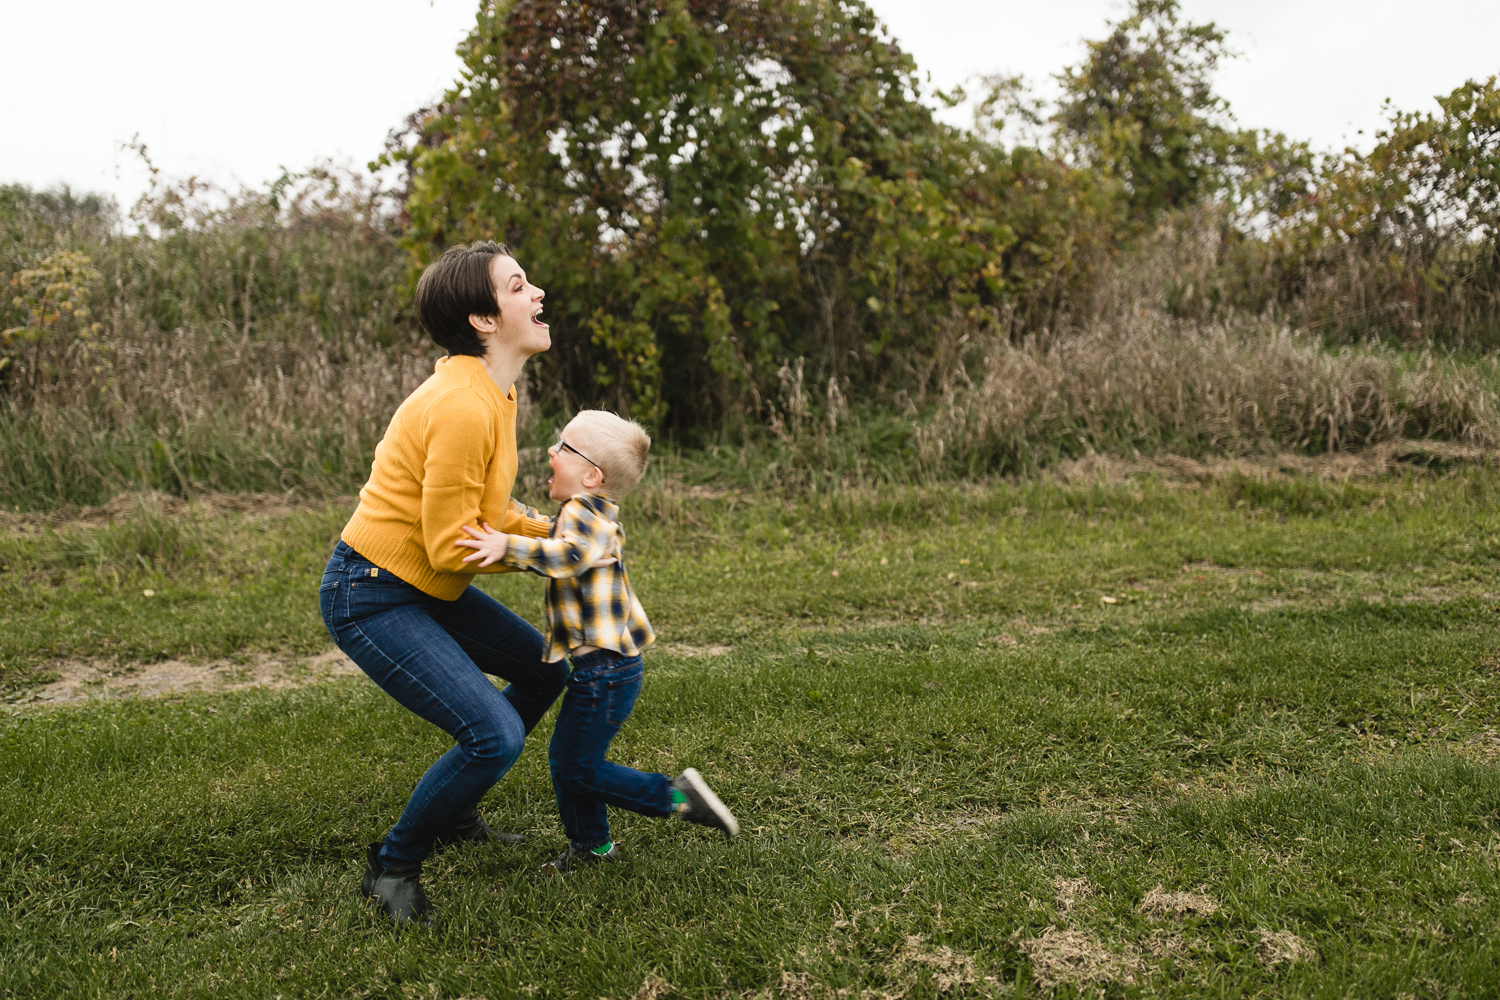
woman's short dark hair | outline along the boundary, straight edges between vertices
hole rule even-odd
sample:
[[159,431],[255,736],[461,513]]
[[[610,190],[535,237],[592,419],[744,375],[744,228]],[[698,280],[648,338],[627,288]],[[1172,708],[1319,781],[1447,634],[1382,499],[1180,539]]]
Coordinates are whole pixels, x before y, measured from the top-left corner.
[[424,270],[417,283],[415,301],[418,319],[430,337],[451,354],[483,357],[486,349],[476,330],[469,322],[470,315],[490,317],[499,315],[496,292],[490,273],[490,263],[495,256],[513,256],[505,245],[494,241],[482,241],[450,248]]

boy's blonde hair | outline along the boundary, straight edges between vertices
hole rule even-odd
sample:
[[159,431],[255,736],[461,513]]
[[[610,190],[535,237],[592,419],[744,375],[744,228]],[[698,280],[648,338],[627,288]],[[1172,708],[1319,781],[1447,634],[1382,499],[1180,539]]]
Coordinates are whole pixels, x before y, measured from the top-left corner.
[[644,428],[636,422],[603,410],[584,410],[577,413],[569,425],[584,432],[589,459],[597,464],[604,475],[603,492],[617,498],[622,498],[636,488],[645,473],[651,440]]

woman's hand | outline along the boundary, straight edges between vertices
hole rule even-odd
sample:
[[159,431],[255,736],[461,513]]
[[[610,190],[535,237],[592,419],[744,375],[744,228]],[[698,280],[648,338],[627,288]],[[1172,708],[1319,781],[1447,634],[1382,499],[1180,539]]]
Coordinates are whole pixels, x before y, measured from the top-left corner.
[[464,557],[462,561],[468,563],[478,560],[478,567],[488,567],[503,558],[508,548],[509,535],[494,530],[489,523],[483,522],[481,530],[466,524],[460,528],[471,537],[456,540],[455,545],[472,548],[477,551]]

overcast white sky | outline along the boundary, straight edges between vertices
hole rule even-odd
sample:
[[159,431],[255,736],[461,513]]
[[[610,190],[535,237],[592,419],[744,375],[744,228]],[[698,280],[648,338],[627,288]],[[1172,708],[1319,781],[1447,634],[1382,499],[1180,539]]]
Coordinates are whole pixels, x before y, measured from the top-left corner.
[[[201,0],[68,1],[2,0],[6,43],[0,75],[0,181],[107,191],[127,206],[145,187],[145,170],[119,145],[138,134],[165,173],[257,185],[326,157],[362,164],[380,152],[386,133],[414,109],[438,97],[459,71],[454,49],[472,23],[478,0],[264,0],[254,4]],[[1363,144],[1381,123],[1381,102],[1389,96],[1402,109],[1432,109],[1432,96],[1500,71],[1500,3],[1495,0],[1181,0],[1185,19],[1224,26],[1241,57],[1221,70],[1218,87],[1244,125],[1275,128],[1324,148]],[[938,86],[949,87],[979,73],[1022,73],[1038,84],[1080,57],[1083,38],[1096,38],[1127,9],[1121,0],[873,0],[872,7]]]

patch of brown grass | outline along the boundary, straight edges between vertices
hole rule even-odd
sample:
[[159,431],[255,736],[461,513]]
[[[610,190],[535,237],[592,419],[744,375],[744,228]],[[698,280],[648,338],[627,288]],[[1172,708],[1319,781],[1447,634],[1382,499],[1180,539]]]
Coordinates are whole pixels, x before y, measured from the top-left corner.
[[1221,904],[1202,893],[1182,892],[1168,892],[1159,886],[1147,893],[1137,908],[1137,912],[1149,918],[1180,918],[1190,914],[1203,917],[1210,916],[1219,910]]
[[908,973],[916,967],[923,967],[932,970],[932,982],[940,994],[964,991],[980,982],[980,975],[975,959],[971,956],[955,951],[946,945],[930,946],[921,935],[908,935],[894,957],[894,965],[899,968],[903,966]]
[[1141,966],[1140,957],[1133,952],[1116,952],[1088,933],[1049,926],[1040,936],[1018,941],[1018,945],[1031,962],[1033,980],[1042,988],[1051,989],[1062,985],[1089,986],[1116,983],[1135,985]]
[[1316,960],[1317,954],[1301,937],[1290,931],[1273,931],[1259,928],[1255,933],[1259,935],[1260,941],[1257,951],[1257,957],[1263,963],[1270,966],[1306,961]]
[[1094,894],[1094,888],[1087,878],[1058,878],[1054,883],[1056,905],[1060,915],[1066,917],[1081,903]]

